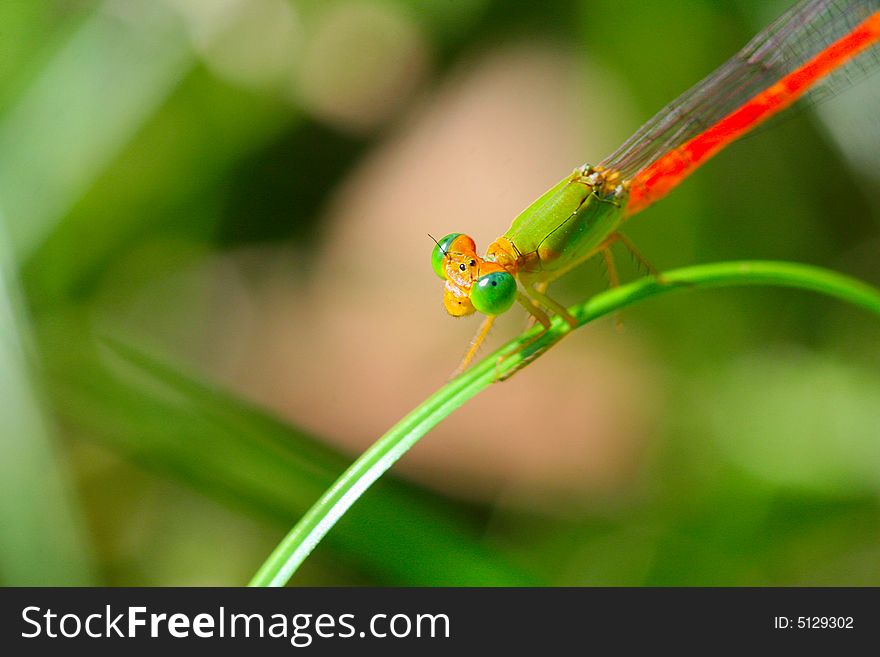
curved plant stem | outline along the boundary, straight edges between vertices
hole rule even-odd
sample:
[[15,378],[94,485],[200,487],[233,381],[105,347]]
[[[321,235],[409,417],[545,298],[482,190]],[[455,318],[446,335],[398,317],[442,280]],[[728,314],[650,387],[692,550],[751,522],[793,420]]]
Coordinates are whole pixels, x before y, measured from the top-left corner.
[[[362,454],[306,513],[275,549],[250,582],[250,586],[284,586],[318,543],[363,493],[427,432],[472,397],[497,380],[510,375],[536,358],[573,329],[556,317],[550,330],[536,339],[540,326],[526,332],[444,386],[406,416]],[[861,307],[880,316],[880,291],[855,279],[816,267],[792,263],[765,261],[738,261],[694,266],[664,273],[661,280],[646,278],[602,293],[569,309],[579,326],[641,300],[677,290],[747,285],[766,285],[798,288],[826,294]]]

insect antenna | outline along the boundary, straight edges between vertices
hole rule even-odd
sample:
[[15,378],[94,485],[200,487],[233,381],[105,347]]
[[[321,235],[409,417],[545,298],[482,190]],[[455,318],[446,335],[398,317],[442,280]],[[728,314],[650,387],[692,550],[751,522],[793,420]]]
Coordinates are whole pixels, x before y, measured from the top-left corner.
[[434,237],[429,233],[428,232],[428,236],[443,253],[445,257],[452,259],[451,258],[448,253]]

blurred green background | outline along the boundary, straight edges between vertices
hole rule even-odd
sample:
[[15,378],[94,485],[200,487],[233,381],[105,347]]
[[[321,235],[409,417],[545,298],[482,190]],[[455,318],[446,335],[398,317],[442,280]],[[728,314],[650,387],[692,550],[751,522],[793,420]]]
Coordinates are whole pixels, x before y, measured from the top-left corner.
[[[245,583],[283,534],[359,452],[445,381],[463,353],[478,320],[446,317],[427,233],[471,232],[482,248],[505,231],[514,215],[576,164],[600,160],[648,117],[730,56],[789,3],[752,0],[606,3],[573,0],[533,3],[498,0],[10,0],[0,4],[0,441],[0,580],[3,584],[232,585]],[[804,292],[747,288],[672,295],[626,310],[620,332],[609,318],[580,331],[509,382],[494,386],[433,431],[339,523],[292,581],[301,585],[880,585],[880,324],[863,312]],[[829,102],[806,108],[729,148],[668,198],[631,222],[628,234],[659,269],[727,259],[788,259],[826,266],[880,285],[880,87],[875,76]],[[578,301],[607,286],[600,266],[593,261],[555,287],[561,301]],[[495,345],[519,333],[526,319],[515,311],[492,334]],[[625,278],[639,275],[624,253],[618,254]]]

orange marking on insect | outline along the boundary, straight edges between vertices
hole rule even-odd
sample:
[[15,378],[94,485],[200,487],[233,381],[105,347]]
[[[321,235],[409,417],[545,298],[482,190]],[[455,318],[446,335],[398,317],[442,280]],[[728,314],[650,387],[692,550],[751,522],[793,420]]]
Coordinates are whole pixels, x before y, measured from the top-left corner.
[[624,213],[631,215],[643,210],[667,194],[705,162],[735,140],[772,116],[790,106],[822,78],[866,49],[880,39],[880,10],[857,26],[853,31],[833,43],[806,63],[785,76],[699,135],[666,154],[637,174],[630,182],[630,194]]

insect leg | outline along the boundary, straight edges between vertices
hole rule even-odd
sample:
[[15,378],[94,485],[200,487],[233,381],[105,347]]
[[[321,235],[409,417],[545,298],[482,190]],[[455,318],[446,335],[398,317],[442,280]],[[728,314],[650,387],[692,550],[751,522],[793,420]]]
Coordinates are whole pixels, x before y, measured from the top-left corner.
[[577,320],[571,315],[563,305],[557,302],[536,287],[532,287],[531,289],[527,289],[526,294],[545,308],[549,309],[563,318],[572,328],[576,328],[578,324]]
[[519,346],[516,351],[511,354],[500,356],[496,361],[496,382],[500,382],[506,380],[538,355],[537,353],[522,361],[515,369],[503,376],[500,375],[498,369],[503,361],[512,355],[517,354],[526,349],[545,334],[550,329],[552,325],[550,318],[527,294],[521,291],[517,297],[517,301],[528,311],[530,315],[542,325],[543,329],[532,338]]
[[[544,281],[542,282],[536,283],[533,287],[540,292],[544,293],[549,285],[549,281]],[[526,329],[527,330],[533,327],[537,320],[536,316],[534,314],[530,313],[527,320]]]
[[662,275],[635,246],[631,240],[622,233],[618,231],[611,236],[623,244],[634,258],[650,275],[656,279],[658,283],[664,284],[667,282]]
[[467,369],[482,344],[485,340],[495,320],[495,316],[486,316],[477,332],[471,341],[470,347],[457,368],[449,378],[454,378]]
[[[619,286],[620,282],[619,275],[614,260],[610,245],[602,248],[601,253],[605,267],[610,287],[613,289]],[[619,331],[623,328],[623,323],[621,318],[620,311],[614,312],[614,320],[615,328]]]

